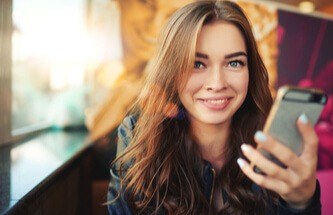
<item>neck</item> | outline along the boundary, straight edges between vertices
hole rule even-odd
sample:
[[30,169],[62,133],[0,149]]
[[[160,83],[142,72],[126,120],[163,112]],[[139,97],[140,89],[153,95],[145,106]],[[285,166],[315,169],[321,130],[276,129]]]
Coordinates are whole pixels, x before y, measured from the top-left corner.
[[199,123],[191,122],[191,135],[197,144],[203,158],[211,163],[216,171],[219,172],[222,167],[223,167],[225,159],[225,151],[228,141],[230,130],[230,122],[224,123],[220,125],[214,125]]

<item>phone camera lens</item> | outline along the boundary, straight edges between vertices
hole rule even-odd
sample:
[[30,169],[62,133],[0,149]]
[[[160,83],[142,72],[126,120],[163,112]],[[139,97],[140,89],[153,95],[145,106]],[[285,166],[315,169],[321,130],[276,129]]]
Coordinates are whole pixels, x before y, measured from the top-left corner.
[[312,94],[311,101],[316,102],[320,102],[322,98],[322,95],[320,94],[314,94],[313,96]]

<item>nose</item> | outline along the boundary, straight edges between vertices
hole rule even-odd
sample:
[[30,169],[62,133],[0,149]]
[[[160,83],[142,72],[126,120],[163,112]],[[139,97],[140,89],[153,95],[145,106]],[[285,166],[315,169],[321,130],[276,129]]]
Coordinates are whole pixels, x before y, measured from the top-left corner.
[[226,74],[225,74],[220,66],[215,66],[209,71],[208,72],[208,77],[206,83],[206,87],[205,85],[206,90],[213,91],[219,91],[227,88],[228,87]]

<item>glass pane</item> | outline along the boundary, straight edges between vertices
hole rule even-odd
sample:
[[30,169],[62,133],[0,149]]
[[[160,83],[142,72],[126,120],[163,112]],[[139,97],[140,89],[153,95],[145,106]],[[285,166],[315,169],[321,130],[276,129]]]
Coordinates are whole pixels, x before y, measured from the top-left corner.
[[72,122],[72,117],[78,117],[76,123],[83,123],[84,90],[84,76],[87,63],[88,53],[88,36],[86,26],[86,0],[50,0],[46,1],[40,0],[13,0],[13,20],[14,28],[12,40],[13,47],[12,82],[12,89],[13,93],[12,104],[12,130],[43,123],[54,124],[56,119],[64,124]]

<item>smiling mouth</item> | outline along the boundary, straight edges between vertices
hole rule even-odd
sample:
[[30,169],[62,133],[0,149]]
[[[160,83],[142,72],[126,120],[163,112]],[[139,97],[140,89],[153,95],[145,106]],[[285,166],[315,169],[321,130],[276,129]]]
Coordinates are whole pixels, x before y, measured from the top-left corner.
[[226,103],[229,99],[227,98],[225,99],[205,99],[203,100],[206,104],[207,103],[215,105],[221,105]]
[[203,105],[209,109],[216,111],[220,111],[225,109],[228,105],[229,104],[232,97],[227,97],[229,98],[217,99],[199,99],[200,103],[201,101]]

